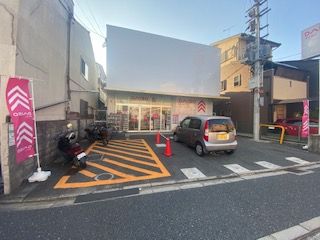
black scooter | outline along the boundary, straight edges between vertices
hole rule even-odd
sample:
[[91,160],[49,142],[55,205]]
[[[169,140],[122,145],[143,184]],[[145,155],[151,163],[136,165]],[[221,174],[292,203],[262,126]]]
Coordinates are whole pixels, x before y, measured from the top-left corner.
[[63,154],[66,161],[71,162],[76,167],[82,169],[86,168],[87,164],[86,165],[87,156],[86,154],[80,145],[76,141],[76,136],[74,132],[71,129],[70,124],[68,127],[68,131],[65,133],[59,136],[58,144],[58,148]]
[[103,144],[103,145],[107,145],[111,137],[113,129],[112,128],[108,128],[102,125],[90,124],[85,130],[87,139],[91,142],[93,142],[97,140],[101,140]]

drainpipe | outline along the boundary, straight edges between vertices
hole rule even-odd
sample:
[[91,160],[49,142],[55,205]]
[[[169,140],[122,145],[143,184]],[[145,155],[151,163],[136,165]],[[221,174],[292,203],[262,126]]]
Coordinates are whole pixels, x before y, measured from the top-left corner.
[[68,102],[67,105],[66,110],[66,114],[69,110],[69,104],[71,100],[70,81],[70,54],[71,36],[71,26],[73,18],[73,11],[69,9],[69,7],[65,5],[63,1],[62,0],[58,0],[62,7],[66,10],[68,19],[67,26],[67,44],[66,55],[67,59],[66,60],[67,64],[66,69],[66,86],[67,90],[66,94],[67,96],[66,98]]
[[72,13],[68,11],[68,22],[67,39],[67,63],[66,74],[67,92],[67,97],[68,101],[71,101],[71,97],[70,82],[70,54],[71,36],[71,25],[73,17],[73,15]]

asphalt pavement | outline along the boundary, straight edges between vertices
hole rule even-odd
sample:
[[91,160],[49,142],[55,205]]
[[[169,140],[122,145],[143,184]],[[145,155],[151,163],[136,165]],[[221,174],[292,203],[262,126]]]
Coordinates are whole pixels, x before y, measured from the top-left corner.
[[[223,178],[231,176],[238,176],[242,174],[253,174],[258,171],[277,171],[293,167],[314,164],[320,160],[319,155],[303,150],[300,145],[281,144],[266,141],[256,142],[249,138],[238,137],[238,148],[232,156],[222,152],[209,154],[203,157],[197,156],[193,149],[182,143],[171,142],[172,156],[167,158],[164,154],[164,147],[155,147],[155,135],[129,136],[122,135],[106,146],[96,143],[88,149],[90,164],[84,172],[71,169],[69,165],[61,165],[61,163],[54,163],[43,170],[51,170],[52,174],[46,182],[32,183],[25,182],[17,191],[10,195],[0,197],[0,202],[19,202],[48,201],[101,191],[120,189],[132,186],[151,186],[160,184],[175,183],[187,180],[194,180],[192,175],[196,170],[194,181],[203,178]],[[112,179],[102,179],[116,174],[120,175]],[[187,175],[186,171],[192,174]]]
[[250,179],[196,188],[124,197],[111,198],[107,200],[102,200],[75,204],[75,205],[38,210],[0,211],[0,239],[130,239],[256,239],[293,226],[320,215],[319,193],[320,179],[320,168],[315,168],[307,174],[301,175],[290,173],[277,176]]

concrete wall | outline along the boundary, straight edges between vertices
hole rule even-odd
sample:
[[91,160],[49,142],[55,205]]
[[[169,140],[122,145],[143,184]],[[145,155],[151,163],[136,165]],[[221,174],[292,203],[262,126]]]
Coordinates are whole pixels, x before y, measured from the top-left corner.
[[[89,114],[92,114],[92,109],[96,108],[98,96],[98,78],[95,60],[93,51],[89,32],[84,28],[76,21],[74,19],[71,26],[71,43],[72,41],[70,52],[70,77],[71,102],[71,111],[79,113],[80,111],[80,99],[87,101],[90,108]],[[88,79],[85,79],[81,72],[81,58],[85,61],[88,66]]]
[[0,45],[0,77],[1,81],[0,84],[0,140],[1,152],[0,156],[2,173],[1,171],[4,184],[4,192],[9,193],[12,189],[10,184],[8,184],[11,180],[10,170],[10,166],[12,161],[9,157],[10,155],[8,143],[8,127],[7,118],[8,112],[7,107],[5,103],[5,94],[8,76],[15,75],[16,47],[17,33],[18,15],[20,0],[0,0],[0,20],[1,24]]
[[46,113],[47,108],[43,110],[37,111],[37,121],[52,120],[60,120],[65,119],[65,101],[67,101],[66,74],[67,69],[68,23],[68,14],[67,9],[71,14],[73,10],[72,1],[68,0],[61,1],[54,1],[46,0],[42,1],[32,0],[21,1],[21,5],[19,10],[19,14],[17,40],[17,49],[16,74],[29,78],[34,79],[35,104],[37,109],[38,108],[61,102],[62,103],[50,109],[50,114]]

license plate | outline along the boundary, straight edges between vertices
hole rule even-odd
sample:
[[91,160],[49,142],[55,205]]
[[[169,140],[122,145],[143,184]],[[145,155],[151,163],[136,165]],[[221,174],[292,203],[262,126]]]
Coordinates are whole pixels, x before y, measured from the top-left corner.
[[229,135],[227,134],[218,134],[217,136],[217,140],[228,140]]
[[77,159],[79,160],[87,155],[85,154],[87,153],[82,152],[84,153],[81,153],[77,155]]

